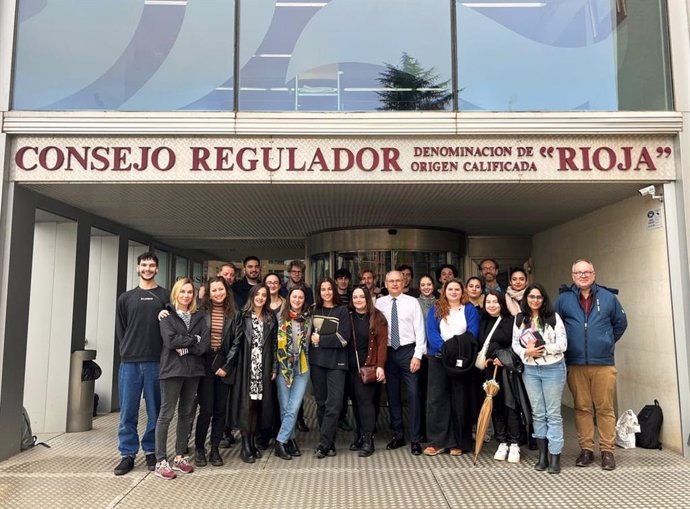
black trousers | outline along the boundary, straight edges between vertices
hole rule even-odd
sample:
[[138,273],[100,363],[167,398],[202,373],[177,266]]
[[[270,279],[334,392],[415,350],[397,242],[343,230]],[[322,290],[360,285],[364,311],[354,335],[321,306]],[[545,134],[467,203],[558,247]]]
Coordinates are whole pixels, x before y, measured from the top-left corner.
[[449,377],[440,359],[431,356],[429,360],[428,395],[427,406],[427,426],[428,438],[434,446],[444,448],[456,447],[466,451],[472,450],[472,398],[471,391],[474,386],[470,377]]
[[389,346],[385,368],[386,376],[386,383],[393,434],[397,438],[404,438],[404,434],[401,389],[402,383],[406,387],[408,399],[410,434],[410,441],[415,442],[420,441],[421,428],[421,412],[418,374],[410,372],[410,363],[414,353],[414,344],[402,346],[396,350]]
[[334,443],[339,415],[342,405],[347,371],[340,369],[331,369],[313,365],[310,366],[311,379],[317,410],[317,417],[320,428],[320,434],[319,445],[325,448],[331,447]]
[[199,411],[195,429],[195,448],[204,449],[209,426],[211,423],[211,447],[217,447],[222,439],[226,421],[226,410],[230,387],[217,376],[211,372],[211,364],[216,352],[209,352],[205,355],[206,375],[201,377],[197,391]]
[[[520,413],[505,405],[505,390],[501,389],[493,398],[492,422],[494,427],[494,435],[496,440],[500,443],[519,444],[525,434],[521,418]],[[486,380],[492,379],[493,374],[493,369],[486,369],[485,374]],[[501,380],[501,370],[505,368],[499,368],[498,375],[498,379]]]
[[353,409],[356,425],[356,432],[358,436],[364,433],[373,434],[375,431],[377,415],[377,395],[380,384],[377,382],[366,384],[362,383],[358,372],[350,372],[349,376],[354,395],[353,404]]

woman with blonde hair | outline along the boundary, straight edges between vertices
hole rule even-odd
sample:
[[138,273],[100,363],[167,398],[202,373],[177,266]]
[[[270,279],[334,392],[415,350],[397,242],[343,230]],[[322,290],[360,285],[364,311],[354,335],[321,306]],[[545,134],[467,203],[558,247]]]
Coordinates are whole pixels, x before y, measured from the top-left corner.
[[[200,378],[205,374],[204,355],[209,348],[210,336],[203,314],[197,312],[195,288],[190,278],[185,277],[178,280],[171,290],[171,304],[166,307],[170,314],[160,320],[160,326],[163,348],[161,354],[159,379],[161,392],[161,406],[155,432],[156,452],[156,460],[155,475],[164,479],[174,479],[177,472],[183,474],[191,473],[194,469],[186,456],[188,438],[192,427],[194,401]],[[167,460],[167,442],[169,425],[174,415],[176,405],[178,409],[176,436],[176,455],[171,466]]]

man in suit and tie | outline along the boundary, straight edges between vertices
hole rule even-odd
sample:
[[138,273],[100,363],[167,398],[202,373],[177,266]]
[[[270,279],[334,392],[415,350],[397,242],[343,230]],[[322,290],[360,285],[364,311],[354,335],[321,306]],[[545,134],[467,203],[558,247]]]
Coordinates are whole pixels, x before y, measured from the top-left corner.
[[411,453],[419,456],[422,452],[420,441],[421,437],[421,410],[419,387],[419,370],[421,366],[421,360],[426,348],[425,322],[421,307],[416,299],[403,293],[404,285],[403,275],[398,271],[391,271],[386,276],[385,284],[389,294],[376,300],[376,306],[385,316],[389,324],[388,353],[385,367],[391,423],[394,435],[392,440],[387,444],[387,449],[396,449],[405,445],[402,413],[401,382],[406,386],[408,397]]

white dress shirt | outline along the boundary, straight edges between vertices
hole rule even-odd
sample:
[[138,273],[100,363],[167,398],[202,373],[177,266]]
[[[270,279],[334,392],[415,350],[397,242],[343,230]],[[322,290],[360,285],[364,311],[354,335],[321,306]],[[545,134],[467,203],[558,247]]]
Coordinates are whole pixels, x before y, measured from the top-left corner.
[[[396,296],[400,344],[401,347],[412,344],[415,345],[414,357],[421,360],[426,348],[426,342],[425,323],[423,313],[420,305],[417,299],[404,294]],[[391,321],[392,297],[389,295],[377,299],[376,304],[376,308],[383,313],[389,323],[388,330],[388,346],[390,346]]]

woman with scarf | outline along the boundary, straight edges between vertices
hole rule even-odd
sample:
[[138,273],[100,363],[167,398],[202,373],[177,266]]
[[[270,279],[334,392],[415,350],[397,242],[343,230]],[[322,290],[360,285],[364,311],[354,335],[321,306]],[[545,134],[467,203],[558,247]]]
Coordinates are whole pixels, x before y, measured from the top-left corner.
[[276,383],[280,407],[281,423],[276,439],[274,451],[277,457],[287,460],[291,460],[293,456],[302,456],[295,438],[295,428],[298,414],[309,380],[309,364],[308,357],[309,335],[311,327],[311,319],[306,303],[306,288],[300,284],[291,288],[287,295],[288,305],[283,308],[278,323],[277,342],[275,350],[277,369]]
[[242,439],[241,460],[247,463],[253,463],[262,455],[255,442],[256,429],[265,429],[272,424],[272,413],[271,380],[275,378],[276,371],[274,349],[277,327],[277,321],[268,304],[269,294],[268,288],[260,282],[250,288],[247,301],[242,310],[242,327],[244,339],[236,354],[237,360],[237,379],[231,390],[230,408],[231,422],[240,429]]
[[522,268],[514,268],[510,270],[509,281],[509,285],[505,293],[506,304],[509,311],[512,316],[516,316],[521,311],[521,304],[528,282],[527,274]]
[[420,276],[418,283],[418,287],[420,292],[420,296],[417,299],[421,307],[422,307],[423,315],[426,319],[429,310],[437,300],[437,295],[433,279],[427,274]]
[[[353,290],[350,306],[351,310],[353,339],[349,347],[349,355],[350,377],[354,393],[353,408],[356,425],[356,438],[350,449],[359,451],[359,457],[368,457],[374,453],[374,435],[377,413],[377,394],[380,383],[385,382],[385,373],[384,369],[387,355],[388,327],[387,322],[383,314],[376,309],[368,289],[360,286]],[[375,382],[364,384],[359,376],[359,368],[366,366],[375,366],[376,378]]]

